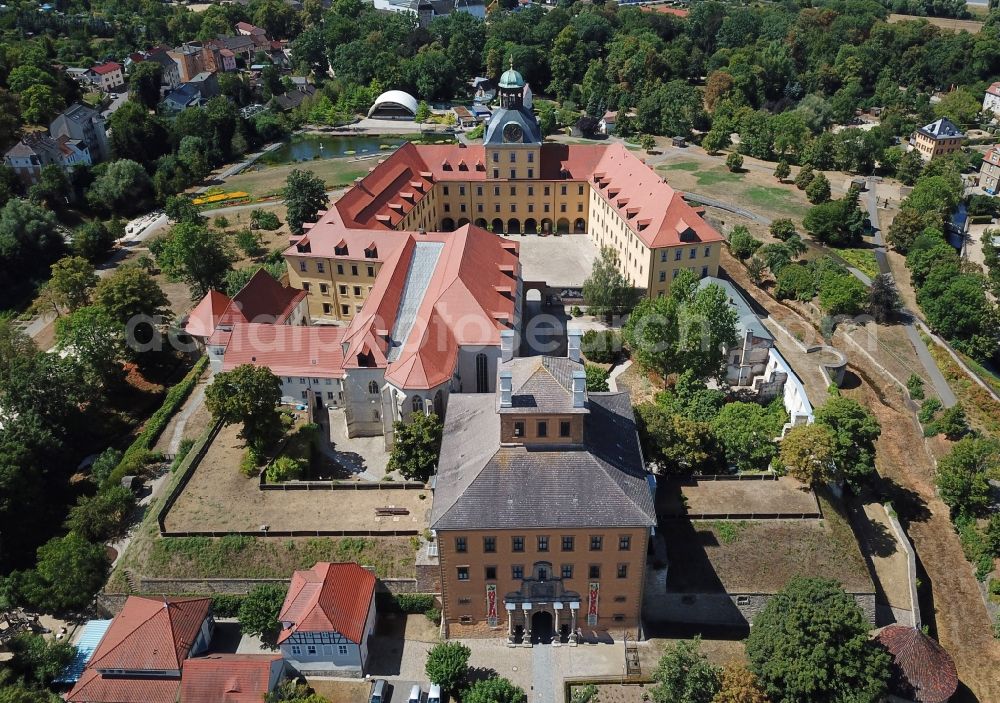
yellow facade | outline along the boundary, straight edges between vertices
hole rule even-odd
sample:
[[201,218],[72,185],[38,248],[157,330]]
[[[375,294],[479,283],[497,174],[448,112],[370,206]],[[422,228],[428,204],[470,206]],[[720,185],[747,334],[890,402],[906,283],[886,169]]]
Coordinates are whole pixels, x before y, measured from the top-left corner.
[[360,310],[368,296],[380,269],[381,262],[369,259],[355,259],[315,256],[308,254],[291,253],[285,255],[289,276],[289,285],[308,291],[309,316],[315,320],[349,322]]

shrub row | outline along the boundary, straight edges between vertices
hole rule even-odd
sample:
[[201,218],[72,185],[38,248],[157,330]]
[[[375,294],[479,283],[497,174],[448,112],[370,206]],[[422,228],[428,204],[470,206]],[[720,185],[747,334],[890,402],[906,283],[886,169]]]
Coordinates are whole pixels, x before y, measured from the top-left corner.
[[138,474],[154,455],[151,450],[173,416],[193,390],[208,364],[208,357],[202,357],[181,381],[169,389],[160,408],[154,412],[136,438],[125,452],[121,460],[105,481],[104,486],[117,485],[124,476]]
[[394,598],[396,606],[404,613],[411,614],[424,613],[434,607],[434,598],[433,594],[397,594]]
[[241,605],[247,596],[243,594],[226,594],[218,593],[212,595],[212,612],[215,617],[228,618],[238,617]]
[[587,330],[581,338],[581,350],[588,360],[599,363],[613,363],[622,348],[621,335],[615,330]]

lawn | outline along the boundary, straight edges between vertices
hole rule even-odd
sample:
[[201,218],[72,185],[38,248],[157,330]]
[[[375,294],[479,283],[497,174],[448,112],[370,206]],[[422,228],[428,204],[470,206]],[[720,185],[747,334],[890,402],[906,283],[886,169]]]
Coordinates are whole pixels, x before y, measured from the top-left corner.
[[726,183],[737,183],[741,181],[741,175],[722,169],[713,169],[705,171],[696,172],[697,184],[701,186],[709,186]]
[[220,538],[195,537],[157,538],[152,542],[144,563],[136,569],[142,576],[168,578],[286,578],[295,570],[312,567],[317,561],[354,562],[374,567],[379,577],[413,577],[414,551],[410,538],[261,538],[232,535]]
[[226,190],[246,191],[256,198],[276,196],[284,186],[288,176],[295,169],[310,171],[324,180],[329,190],[351,184],[356,178],[364,176],[378,163],[376,159],[359,161],[347,158],[345,159],[319,159],[303,164],[289,164],[251,169],[226,179],[225,184]]
[[744,190],[744,198],[755,207],[786,212],[797,217],[804,217],[808,210],[807,206],[794,201],[790,196],[789,189],[771,186],[750,186]]
[[853,248],[855,249],[837,249],[833,252],[844,260],[851,266],[859,270],[870,278],[874,279],[879,273],[879,271],[874,252],[868,249]]
[[662,170],[675,171],[697,172],[701,167],[700,163],[689,161],[682,161],[680,162],[671,163],[660,167]]

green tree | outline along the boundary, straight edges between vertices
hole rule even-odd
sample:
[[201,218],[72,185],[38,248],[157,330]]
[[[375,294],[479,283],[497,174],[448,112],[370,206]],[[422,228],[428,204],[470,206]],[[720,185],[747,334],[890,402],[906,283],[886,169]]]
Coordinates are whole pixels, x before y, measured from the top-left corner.
[[602,367],[592,364],[586,364],[585,368],[587,392],[608,392],[609,388],[608,382],[609,376],[609,371]]
[[923,170],[924,162],[918,151],[914,149],[903,154],[896,169],[896,177],[905,185],[910,186],[914,185],[920,176]]
[[960,440],[953,445],[950,452],[938,462],[936,484],[942,499],[951,509],[953,516],[963,516],[974,517],[983,515],[991,505],[991,494],[990,479],[1000,479],[1000,442],[994,439],[977,437],[967,437]]
[[45,71],[38,67],[28,64],[24,64],[11,69],[6,82],[9,90],[15,93],[23,93],[31,87],[35,85],[44,85],[54,89],[55,81],[51,73]]
[[722,288],[716,285],[709,285],[699,289],[692,273],[683,270],[680,276],[674,279],[668,297],[641,300],[633,311],[623,330],[623,338],[634,356],[641,365],[665,375],[690,369],[700,377],[715,376],[721,371],[725,357],[723,350],[736,344],[736,314]]
[[113,320],[124,326],[133,320],[142,316],[157,319],[169,319],[172,315],[167,297],[157,282],[148,272],[136,265],[125,265],[118,268],[112,273],[99,281],[93,295],[94,303],[104,308]]
[[389,458],[388,467],[390,471],[398,471],[405,479],[426,482],[434,472],[440,449],[443,427],[439,417],[435,413],[413,412],[408,422],[400,421],[394,423],[394,442]]
[[887,241],[900,253],[906,254],[917,238],[929,227],[935,223],[936,219],[933,213],[926,213],[913,208],[905,207],[896,214],[887,232]]
[[704,136],[702,140],[702,147],[710,154],[715,154],[719,152],[730,145],[730,134],[728,130],[714,125]]
[[52,265],[50,278],[45,287],[48,293],[47,300],[59,309],[65,309],[71,312],[87,304],[91,293],[98,280],[93,265],[84,258],[77,256],[63,258]]
[[747,272],[752,281],[759,286],[762,283],[764,275],[767,269],[767,264],[761,257],[755,256],[746,263],[747,268]]
[[26,121],[33,124],[47,124],[66,104],[59,94],[51,87],[41,84],[37,84],[29,87],[20,93],[21,114]]
[[650,691],[653,703],[711,703],[720,688],[720,669],[710,663],[704,655],[700,653],[700,637],[693,640],[675,642],[666,648],[658,663],[653,676],[657,684]]
[[813,299],[816,294],[816,277],[810,266],[803,264],[789,264],[781,269],[780,273],[776,277],[775,295],[780,299],[791,298],[805,302]]
[[144,165],[149,166],[159,158],[170,151],[170,140],[167,128],[160,119],[150,114],[146,107],[136,101],[129,100],[110,116],[107,123],[110,147],[117,157],[133,159]]
[[151,243],[150,247],[160,268],[173,280],[182,280],[192,287],[193,296],[198,297],[202,296],[212,289],[218,289],[231,265],[232,259],[222,237],[208,230],[204,225],[191,222],[181,222],[172,228],[168,236]]
[[828,273],[820,277],[819,297],[820,307],[830,316],[846,315],[857,315],[865,309],[870,295],[862,282],[852,275],[837,273]]
[[286,219],[292,232],[299,235],[303,232],[302,223],[308,221],[314,221],[317,214],[327,206],[329,202],[324,182],[310,171],[294,169],[288,177],[283,195],[287,209]]
[[776,406],[766,408],[756,403],[734,402],[725,404],[711,424],[713,431],[723,448],[728,463],[741,471],[766,470],[778,452],[778,446],[775,440],[780,434],[787,417],[782,408]]
[[746,643],[746,652],[751,670],[755,673],[769,698],[775,703],[798,703],[802,701],[822,700],[831,703],[875,703],[883,699],[890,678],[890,655],[869,637],[870,624],[853,598],[832,580],[799,577],[794,579],[772,598],[756,617]]
[[833,478],[835,443],[833,432],[824,425],[815,423],[807,425],[799,425],[788,431],[780,445],[780,456],[781,462],[791,476],[804,483],[814,487],[824,484]]
[[780,218],[773,221],[769,228],[770,234],[781,241],[786,241],[791,237],[796,234],[796,228],[794,222],[790,219],[784,218]]
[[12,684],[0,687],[0,703],[60,703],[63,699],[54,693],[46,690],[28,688],[23,682],[16,682]]
[[91,496],[83,496],[78,499],[76,505],[71,508],[66,523],[68,529],[90,541],[99,543],[124,536],[127,530],[127,521],[135,505],[135,498],[131,490],[120,485],[114,485]]
[[92,305],[79,308],[56,321],[56,344],[58,349],[65,350],[76,358],[92,377],[95,383],[106,385],[121,381],[123,372],[122,363],[128,352],[122,327],[103,307]]
[[287,587],[280,584],[257,585],[241,602],[238,615],[241,631],[245,635],[259,637],[266,646],[271,649],[276,649],[278,636],[281,628],[278,618],[287,593]]
[[736,225],[730,234],[728,241],[731,253],[741,261],[745,262],[746,260],[751,258],[762,245],[762,243],[750,234],[749,230],[744,225]]
[[620,269],[620,264],[617,250],[610,247],[602,247],[599,258],[594,262],[591,273],[583,283],[582,291],[583,299],[592,314],[609,318],[613,315],[627,314],[634,306],[638,298],[638,293]]
[[250,217],[250,229],[262,229],[272,231],[280,228],[281,223],[276,213],[270,211],[259,209],[251,210]]
[[204,224],[205,218],[200,212],[199,208],[192,202],[191,198],[184,195],[176,195],[167,197],[164,210],[169,219],[175,223],[189,222],[197,224]]
[[85,223],[75,230],[73,238],[73,249],[77,255],[95,264],[103,261],[115,243],[114,236],[104,223],[99,220],[93,220]]
[[725,164],[729,171],[736,173],[742,171],[743,167],[743,156],[737,152],[730,152],[725,159]]
[[266,253],[261,236],[253,233],[250,229],[241,229],[235,233],[235,241],[238,248],[249,258],[256,258]]
[[29,632],[22,632],[9,641],[9,649],[12,655],[8,665],[13,676],[39,686],[48,686],[65,668],[75,658],[77,648],[66,641],[60,641]]
[[802,167],[794,180],[794,183],[797,189],[801,190],[805,190],[806,188],[816,176],[814,169],[811,165],[806,164]]
[[265,367],[243,364],[228,372],[217,373],[211,384],[206,388],[206,406],[215,419],[227,425],[242,424],[240,436],[250,448],[260,453],[268,444],[279,436],[281,431],[280,416],[278,409],[281,397],[281,380]]
[[418,123],[425,123],[431,118],[431,111],[429,106],[426,101],[420,101],[417,108],[414,119]]
[[870,290],[868,310],[877,322],[884,324],[893,320],[901,308],[901,303],[898,292],[891,274],[880,274],[874,279]]
[[60,212],[65,209],[69,197],[72,193],[70,183],[65,171],[59,164],[48,164],[41,168],[38,182],[31,186],[28,191],[28,197],[33,202],[43,204],[50,209]]
[[464,691],[461,699],[463,703],[527,703],[527,697],[524,691],[505,678],[496,676],[486,679],[482,679],[475,682]]
[[142,61],[134,64],[130,67],[128,79],[130,94],[135,97],[138,102],[148,109],[155,110],[160,100],[160,88],[162,81],[162,66],[155,61]]
[[109,567],[103,545],[88,542],[85,538],[74,533],[70,533],[64,537],[52,539],[37,549],[37,561],[35,569],[27,573],[21,588],[22,595],[26,602],[46,612],[61,613],[85,607],[105,581]]
[[818,204],[829,200],[831,195],[831,189],[829,181],[823,173],[818,173],[809,183],[805,189],[807,197],[811,203]]
[[655,138],[651,135],[645,134],[640,136],[639,141],[640,147],[648,153],[654,149],[656,145]]
[[815,422],[826,426],[833,432],[835,439],[835,449],[833,457],[834,469],[833,479],[839,481],[844,481],[856,488],[875,471],[875,441],[881,433],[880,424],[873,414],[854,400],[844,396],[832,395],[815,412]]
[[472,651],[462,643],[455,641],[450,641],[436,644],[429,650],[425,666],[425,672],[431,682],[439,685],[446,694],[454,694],[462,689],[468,673],[468,661]]
[[645,403],[635,407],[639,423],[641,437],[646,458],[650,463],[655,465],[657,473],[664,475],[689,475],[693,473],[710,473],[720,468],[721,450],[709,423],[692,419],[676,413],[660,404]]
[[785,159],[780,159],[774,171],[775,178],[780,182],[782,182],[790,176],[791,170],[789,164]]
[[134,214],[147,210],[153,201],[154,193],[152,181],[143,167],[138,163],[129,159],[122,159],[102,165],[100,173],[88,189],[87,196],[88,203],[94,208],[124,215]]

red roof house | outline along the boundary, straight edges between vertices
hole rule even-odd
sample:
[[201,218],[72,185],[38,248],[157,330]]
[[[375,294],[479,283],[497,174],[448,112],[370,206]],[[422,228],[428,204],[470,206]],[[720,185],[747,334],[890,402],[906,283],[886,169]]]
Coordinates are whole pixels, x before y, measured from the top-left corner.
[[116,71],[122,71],[122,66],[116,62],[111,61],[103,64],[96,65],[91,68],[92,72],[98,75],[105,75],[110,74]]
[[302,675],[316,675],[344,673],[363,673],[368,651],[368,639],[375,625],[375,592],[376,580],[374,574],[355,563],[337,563],[319,562],[312,569],[294,572],[289,589],[278,619],[283,628],[277,640],[283,656]]
[[884,646],[893,657],[894,678],[891,688],[893,693],[917,703],[946,703],[956,692],[959,681],[955,664],[951,657],[940,644],[916,628],[899,625],[890,625],[880,630],[875,639]]
[[206,650],[215,624],[210,617],[210,598],[150,598],[133,596],[128,598],[122,610],[114,619],[88,663],[82,676],[65,699],[72,703],[175,703],[179,689],[182,670],[188,657]]
[[181,683],[180,698],[181,703],[260,703],[267,693],[272,692],[283,677],[285,667],[282,655],[238,654],[213,654],[188,660],[185,664]]

